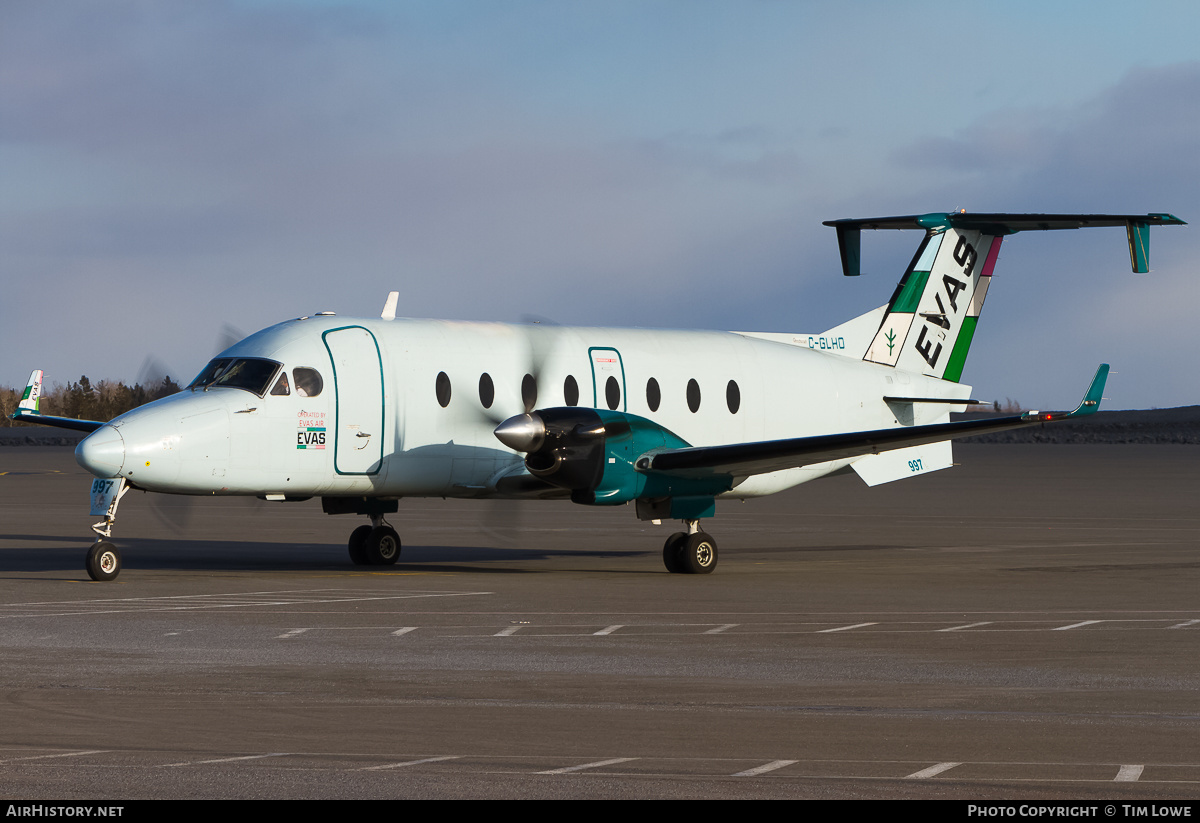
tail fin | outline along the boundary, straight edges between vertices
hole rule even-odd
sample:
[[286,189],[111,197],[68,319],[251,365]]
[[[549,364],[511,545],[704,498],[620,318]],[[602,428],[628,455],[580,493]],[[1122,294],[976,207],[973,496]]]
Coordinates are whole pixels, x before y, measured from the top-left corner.
[[1149,227],[1153,225],[1182,225],[1184,221],[1167,214],[1119,215],[971,214],[961,212],[855,220],[826,221],[825,225],[836,227],[845,275],[859,275],[861,229],[925,229],[926,235],[891,299],[881,323],[862,359],[956,382],[960,379],[1004,235],[1030,230],[1050,230],[1123,225],[1127,230],[1133,271],[1148,272]]

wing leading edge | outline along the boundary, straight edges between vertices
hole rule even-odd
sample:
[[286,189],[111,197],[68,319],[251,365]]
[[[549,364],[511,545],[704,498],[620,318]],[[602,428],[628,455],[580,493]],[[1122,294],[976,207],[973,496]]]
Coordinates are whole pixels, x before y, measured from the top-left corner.
[[1109,369],[1109,364],[1101,364],[1097,370],[1081,403],[1071,412],[1031,412],[989,420],[976,420],[738,444],[665,450],[645,455],[637,461],[637,470],[670,473],[682,476],[731,475],[737,477],[764,473],[972,436],[998,432],[1089,415],[1098,410]]

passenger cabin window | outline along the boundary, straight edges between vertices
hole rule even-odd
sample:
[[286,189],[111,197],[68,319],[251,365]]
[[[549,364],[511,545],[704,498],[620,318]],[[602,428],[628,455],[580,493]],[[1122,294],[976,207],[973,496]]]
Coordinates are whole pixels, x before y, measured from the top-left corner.
[[435,390],[438,403],[444,408],[448,406],[451,398],[451,383],[448,375],[444,372],[439,372],[435,382]]
[[532,411],[536,406],[538,391],[536,380],[532,374],[526,374],[522,380],[521,391],[522,399],[524,406],[527,411]]
[[687,385],[686,395],[688,406],[692,413],[696,413],[699,409],[701,401],[701,395],[698,383],[695,379],[690,379]]
[[316,397],[323,391],[323,381],[318,371],[308,367],[297,367],[292,370],[296,394],[302,397]]
[[620,404],[621,396],[621,388],[615,376],[609,376],[605,385],[605,399],[610,410],[616,410]]
[[579,388],[576,379],[572,376],[568,375],[565,379],[564,384],[564,400],[568,406],[577,406],[579,401]]
[[479,383],[479,397],[481,405],[486,409],[490,408],[494,402],[495,394],[494,382],[488,373],[483,373],[480,378]]
[[735,380],[730,380],[727,386],[727,404],[731,414],[736,414],[740,407],[740,390]]
[[661,402],[661,390],[657,380],[651,376],[647,383],[646,392],[647,404],[651,412],[657,412]]

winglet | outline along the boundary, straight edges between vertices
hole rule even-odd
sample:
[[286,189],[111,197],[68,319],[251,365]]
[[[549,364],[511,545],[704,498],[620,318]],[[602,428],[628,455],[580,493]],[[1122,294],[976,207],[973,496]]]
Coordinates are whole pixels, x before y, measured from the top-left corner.
[[39,409],[43,380],[43,370],[34,370],[31,374],[21,400],[11,416],[12,420],[80,431],[91,432],[103,425],[103,421],[93,421],[40,414]]
[[1026,420],[1047,422],[1091,415],[1098,412],[1110,367],[1109,364],[1100,364],[1080,404],[1072,412],[1043,412],[1035,411],[1025,412],[1022,416]]
[[23,411],[36,414],[38,411],[43,379],[43,370],[35,369],[31,374],[21,400],[18,405],[14,419]]

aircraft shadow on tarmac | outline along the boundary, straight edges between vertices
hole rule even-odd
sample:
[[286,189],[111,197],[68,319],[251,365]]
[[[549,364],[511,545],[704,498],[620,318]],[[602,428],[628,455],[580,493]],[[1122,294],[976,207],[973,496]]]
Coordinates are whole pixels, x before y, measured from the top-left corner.
[[[411,572],[462,572],[468,570],[475,573],[498,573],[513,574],[561,571],[561,567],[537,566],[538,562],[558,558],[603,560],[640,558],[653,553],[645,550],[520,549],[479,546],[404,546],[399,563],[389,566],[353,566],[342,548],[323,543],[302,544],[237,541],[203,541],[147,539],[132,538],[119,543],[128,570],[299,572],[357,571],[366,573]],[[82,559],[88,544],[73,536],[31,535],[8,535],[5,540],[15,542],[80,542],[77,547],[38,548],[31,551],[12,549],[0,552],[0,574],[28,572],[59,572],[85,575]],[[630,573],[639,571],[666,572],[657,565],[649,565],[644,569],[572,568],[573,571]],[[493,565],[529,562],[527,567]]]

